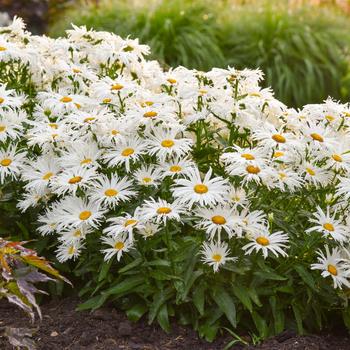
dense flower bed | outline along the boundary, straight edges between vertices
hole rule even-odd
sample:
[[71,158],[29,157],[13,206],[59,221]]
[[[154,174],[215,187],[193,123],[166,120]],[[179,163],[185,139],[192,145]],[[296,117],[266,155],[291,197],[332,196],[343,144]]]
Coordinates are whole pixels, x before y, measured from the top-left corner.
[[254,324],[262,337],[279,332],[294,322],[299,330],[323,326],[331,309],[342,313],[346,323],[350,320],[345,297],[350,286],[349,221],[350,172],[349,104],[340,104],[330,99],[319,105],[307,105],[301,110],[290,109],[274,98],[271,90],[258,87],[263,74],[259,71],[214,68],[207,73],[180,67],[164,72],[156,61],[146,61],[149,47],[107,32],[96,32],[74,27],[61,39],[33,36],[26,32],[19,18],[11,26],[0,29],[0,184],[9,201],[16,201],[20,212],[38,210],[37,231],[43,236],[52,235],[57,245],[57,257],[60,262],[79,259],[75,272],[89,282],[81,292],[96,295],[81,308],[99,307],[108,299],[116,300],[132,319],[139,319],[148,309],[150,322],[157,318],[163,329],[169,329],[169,317],[174,315],[183,323],[191,323],[206,339],[212,339],[220,327],[227,322],[252,329]]

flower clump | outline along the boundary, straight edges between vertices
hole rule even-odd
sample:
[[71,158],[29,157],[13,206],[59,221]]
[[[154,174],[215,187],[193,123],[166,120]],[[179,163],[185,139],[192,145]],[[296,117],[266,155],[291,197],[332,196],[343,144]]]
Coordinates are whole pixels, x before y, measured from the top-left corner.
[[328,99],[323,104],[305,106],[302,110],[291,109],[275,99],[271,90],[259,88],[262,73],[258,70],[214,69],[204,72],[179,67],[165,71],[158,62],[145,60],[150,48],[132,39],[123,39],[114,34],[75,27],[67,32],[67,38],[52,39],[33,35],[25,31],[22,21],[16,18],[12,25],[0,29],[0,183],[3,188],[14,183],[21,186],[17,207],[24,212],[33,208],[39,209],[38,230],[42,235],[53,235],[58,239],[57,257],[60,262],[80,257],[85,248],[88,235],[98,235],[97,249],[107,262],[114,257],[118,260],[160,234],[166,237],[167,250],[172,250],[172,240],[175,235],[196,237],[202,244],[200,253],[203,262],[217,271],[229,264],[237,267],[247,255],[253,260],[257,255],[265,259],[304,259],[294,247],[308,242],[309,256],[304,258],[310,270],[319,269],[324,277],[332,277],[335,287],[350,287],[350,259],[347,247],[350,235],[349,216],[350,181],[350,106]]

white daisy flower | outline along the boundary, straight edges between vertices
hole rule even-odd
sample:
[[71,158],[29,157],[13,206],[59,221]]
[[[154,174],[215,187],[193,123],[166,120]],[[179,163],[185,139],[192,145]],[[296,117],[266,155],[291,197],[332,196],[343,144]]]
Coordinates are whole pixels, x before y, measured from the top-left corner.
[[277,257],[280,255],[285,257],[289,255],[282,249],[287,248],[287,245],[284,243],[288,243],[289,239],[287,234],[285,234],[281,231],[270,233],[267,227],[261,226],[260,232],[254,232],[249,234],[248,238],[251,242],[242,247],[246,255],[250,255],[254,251],[258,252],[261,251],[265,259],[268,257],[269,252],[273,253]]
[[80,254],[83,247],[82,243],[78,240],[73,242],[68,243],[68,244],[64,243],[58,247],[57,251],[56,249],[56,254],[58,261],[62,263],[66,261],[71,259],[75,260]]
[[133,176],[140,185],[145,186],[158,186],[162,179],[162,174],[161,170],[157,167],[151,166],[144,166],[134,172]]
[[68,193],[75,195],[78,189],[78,188],[84,191],[93,186],[95,180],[97,179],[98,175],[94,169],[82,168],[71,168],[65,170],[53,178],[50,185],[54,193],[61,195]]
[[113,175],[109,178],[103,175],[96,180],[96,184],[91,192],[88,193],[88,195],[92,201],[111,208],[115,208],[120,202],[128,201],[138,193],[132,189],[135,185],[125,177],[120,179],[117,175]]
[[140,230],[144,228],[144,223],[141,219],[139,213],[140,209],[136,209],[133,215],[125,212],[124,216],[120,216],[114,217],[107,219],[107,223],[111,224],[103,230],[103,233],[111,236],[115,237],[123,233],[128,233],[130,240],[133,240],[133,230]]
[[165,224],[169,220],[181,221],[180,215],[185,213],[184,207],[177,201],[170,203],[164,200],[159,198],[156,200],[150,197],[150,200],[146,200],[142,205],[140,209],[140,215],[144,222],[145,221],[154,220],[157,224],[161,223]]
[[144,237],[146,239],[153,236],[160,230],[160,226],[159,225],[152,222],[146,222],[143,227],[138,230],[138,233]]
[[133,246],[133,242],[129,240],[128,236],[124,233],[114,237],[102,237],[102,243],[111,246],[111,248],[107,248],[102,250],[102,253],[105,254],[104,261],[108,261],[115,255],[117,255],[117,259],[119,262],[124,252],[128,252]]
[[195,163],[192,161],[188,159],[175,158],[175,159],[164,162],[160,165],[163,171],[163,175],[164,177],[168,176],[172,177],[176,176],[183,177],[187,177],[189,173],[195,169]]
[[344,262],[344,260],[341,255],[339,248],[333,248],[331,253],[328,246],[325,246],[326,254],[323,253],[321,249],[317,251],[318,258],[317,256],[318,263],[312,264],[310,269],[316,270],[320,270],[322,271],[321,275],[325,278],[330,276],[333,281],[334,288],[338,288],[342,289],[343,286],[350,288],[350,283],[349,279],[350,271],[350,266],[348,262]]
[[135,163],[141,156],[146,153],[146,146],[145,142],[136,136],[130,136],[126,139],[124,139],[117,143],[114,147],[110,149],[104,154],[103,159],[108,162],[108,166],[115,166],[124,165],[127,172],[130,172],[130,167],[131,163]]
[[52,178],[56,176],[60,172],[60,167],[57,160],[53,154],[47,154],[32,160],[27,160],[25,164],[22,168],[22,179],[28,182],[25,187],[29,189],[35,189],[39,192],[45,190],[48,186]]
[[82,199],[75,197],[65,197],[64,199],[57,203],[53,209],[50,214],[54,217],[57,224],[56,230],[59,231],[69,228],[79,228],[83,226],[92,227],[96,229],[99,225],[103,218],[104,212],[97,203],[92,202],[88,202]]
[[227,206],[219,205],[213,208],[200,208],[195,211],[195,215],[200,218],[202,218],[200,222],[196,224],[196,227],[200,229],[204,229],[210,237],[210,239],[214,239],[215,234],[219,234],[219,238],[222,230],[226,232],[230,238],[234,235],[234,222],[233,220],[234,216],[234,209]]
[[186,155],[191,149],[193,142],[191,139],[183,138],[176,138],[176,135],[182,130],[179,128],[173,128],[157,128],[153,129],[147,141],[148,146],[149,150],[149,154],[153,155],[157,155],[158,159],[162,161],[169,157],[182,157]]
[[308,219],[310,220],[308,221],[316,225],[306,230],[307,233],[314,232],[320,232],[327,236],[331,236],[335,240],[339,242],[343,242],[348,239],[350,234],[349,229],[345,225],[341,223],[341,221],[336,219],[337,211],[330,215],[331,209],[328,205],[325,212],[319,207],[316,208],[317,211],[313,213],[313,218]]
[[6,177],[9,177],[15,179],[19,177],[21,169],[23,163],[25,158],[25,153],[16,151],[16,146],[11,146],[6,149],[0,149],[0,184],[4,183]]
[[218,242],[211,241],[209,242],[203,242],[201,251],[200,252],[202,255],[202,261],[210,266],[212,266],[215,273],[219,270],[220,266],[224,265],[228,261],[235,261],[238,259],[235,257],[228,257],[229,251],[227,243],[218,241]]
[[190,171],[188,175],[188,179],[176,179],[175,184],[171,189],[174,197],[178,199],[182,203],[187,204],[191,208],[194,204],[198,204],[202,206],[206,205],[213,206],[213,205],[223,203],[229,191],[229,183],[221,177],[217,177],[211,178],[212,174],[211,168],[206,174],[203,180],[202,179],[198,169],[197,168]]

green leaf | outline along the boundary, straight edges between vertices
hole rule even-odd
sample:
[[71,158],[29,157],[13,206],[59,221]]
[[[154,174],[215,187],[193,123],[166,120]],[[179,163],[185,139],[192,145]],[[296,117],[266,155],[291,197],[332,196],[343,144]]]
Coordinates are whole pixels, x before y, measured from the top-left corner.
[[136,259],[122,268],[118,270],[118,274],[119,273],[121,274],[130,270],[142,263],[142,258],[138,258]]
[[134,305],[129,309],[126,312],[128,319],[134,322],[138,321],[146,312],[147,311],[147,307],[146,304],[142,303],[139,303]]
[[220,324],[219,322],[215,322],[214,324],[205,323],[205,324],[199,326],[199,329],[198,329],[200,337],[205,338],[208,342],[212,342],[216,337],[217,333],[219,329]]
[[135,276],[131,276],[126,278],[112,287],[108,289],[104,292],[107,296],[112,295],[116,295],[124,293],[130,291],[134,288],[141,284],[145,282],[145,277],[141,275],[137,275]]
[[237,326],[236,317],[236,310],[234,302],[232,297],[225,291],[224,287],[218,287],[213,290],[212,295],[213,300],[214,300],[220,309],[226,316],[229,321],[234,328]]
[[314,278],[313,278],[312,274],[307,271],[302,265],[296,265],[294,267],[297,272],[302,279],[311,289],[316,290]]
[[193,301],[195,306],[200,314],[200,315],[204,315],[205,294],[205,291],[207,287],[204,283],[201,283],[193,289]]
[[98,282],[100,282],[104,279],[105,279],[111,266],[114,259],[113,258],[108,261],[109,262],[104,262],[102,265],[98,278]]
[[94,310],[102,306],[107,299],[108,297],[109,296],[105,294],[101,294],[99,295],[94,297],[79,305],[78,305],[77,309],[78,311],[89,310],[91,309]]
[[250,312],[252,312],[252,308],[253,309],[251,300],[249,296],[248,289],[245,287],[241,285],[233,285],[232,288],[233,292],[235,295]]
[[167,332],[170,332],[170,327],[168,315],[167,305],[165,302],[160,308],[158,313],[157,316],[157,320],[162,329]]
[[292,307],[296,322],[299,335],[300,334],[304,334],[304,331],[302,319],[301,312],[299,308],[296,304],[292,303]]
[[255,325],[259,333],[259,334],[262,338],[266,338],[268,335],[268,327],[266,322],[264,318],[263,318],[255,311],[252,312],[252,317]]
[[275,334],[277,334],[281,333],[284,329],[284,316],[283,312],[278,306],[278,299],[275,297],[277,296],[271,296],[269,299],[270,304],[274,319],[274,326]]

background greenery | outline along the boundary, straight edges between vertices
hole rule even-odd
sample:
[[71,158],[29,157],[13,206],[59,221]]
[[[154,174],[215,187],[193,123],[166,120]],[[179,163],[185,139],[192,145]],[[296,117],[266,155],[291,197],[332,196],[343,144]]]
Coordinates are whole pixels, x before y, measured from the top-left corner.
[[100,30],[112,31],[124,37],[129,35],[151,46],[152,52],[151,58],[159,60],[165,66],[183,65],[187,67],[202,70],[230,65],[239,68],[261,68],[266,75],[265,86],[270,86],[275,90],[277,98],[291,106],[300,107],[305,104],[320,102],[329,96],[345,101],[349,100],[350,94],[349,64],[350,28],[348,15],[334,8],[324,8],[306,5],[293,7],[290,1],[217,1],[214,6],[209,0],[137,1],[110,0],[112,1],[86,1],[67,7],[66,11],[51,16],[50,35],[61,36],[71,23],[83,25]]

